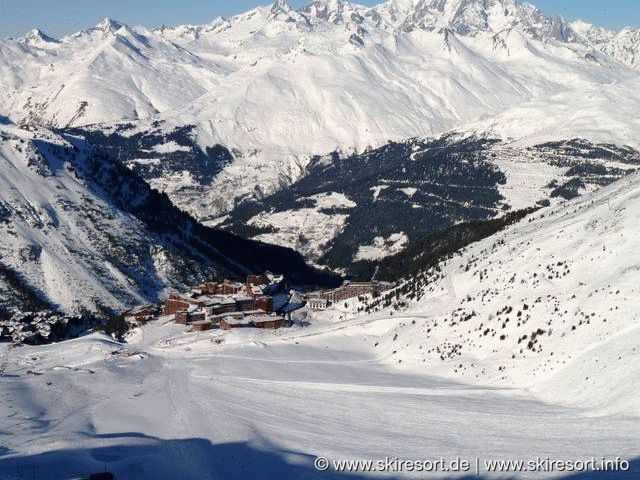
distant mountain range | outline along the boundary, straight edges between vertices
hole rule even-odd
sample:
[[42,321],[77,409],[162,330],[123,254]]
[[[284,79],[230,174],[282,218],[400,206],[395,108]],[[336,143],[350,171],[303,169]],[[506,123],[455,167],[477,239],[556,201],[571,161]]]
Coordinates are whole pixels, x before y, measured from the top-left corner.
[[[38,30],[20,38],[0,41],[0,110],[15,123],[32,122],[59,127],[86,126],[130,136],[137,133],[166,132],[190,126],[192,139],[201,150],[223,144],[234,158],[214,180],[192,178],[179,169],[172,176],[162,169],[151,180],[182,208],[205,220],[227,213],[239,198],[273,192],[302,177],[313,155],[355,152],[409,137],[438,135],[449,130],[489,131],[504,139],[562,140],[577,137],[624,144],[633,143],[639,128],[630,118],[617,112],[637,111],[637,72],[638,32],[630,29],[616,33],[582,23],[546,18],[534,6],[510,0],[393,0],[370,8],[336,0],[314,2],[296,11],[282,1],[227,19],[219,18],[207,25],[152,29],[129,26],[107,19],[94,27],[56,41]],[[179,145],[169,143],[153,158],[160,159]]]

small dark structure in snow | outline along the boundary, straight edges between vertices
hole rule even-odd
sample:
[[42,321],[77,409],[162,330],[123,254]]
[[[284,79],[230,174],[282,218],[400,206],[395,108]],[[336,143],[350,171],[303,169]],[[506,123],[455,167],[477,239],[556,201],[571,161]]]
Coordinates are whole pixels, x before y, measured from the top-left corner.
[[188,314],[187,310],[181,310],[176,312],[175,313],[175,321],[177,324],[181,324],[186,325],[188,322]]
[[134,309],[126,313],[125,316],[133,318],[137,322],[141,323],[145,323],[151,319],[156,314],[157,308],[155,305],[147,305]]
[[97,473],[91,474],[88,478],[88,480],[115,480],[115,477],[113,473],[109,472],[104,472],[102,473]]

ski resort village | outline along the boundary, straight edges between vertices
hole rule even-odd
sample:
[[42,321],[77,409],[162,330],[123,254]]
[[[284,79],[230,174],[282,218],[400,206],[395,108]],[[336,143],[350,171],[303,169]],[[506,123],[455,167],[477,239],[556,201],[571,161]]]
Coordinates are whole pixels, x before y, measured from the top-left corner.
[[217,328],[224,330],[247,327],[270,329],[275,329],[297,323],[309,323],[309,312],[326,310],[332,304],[357,297],[361,300],[379,297],[381,293],[392,288],[394,284],[387,282],[355,282],[345,281],[343,285],[335,289],[302,294],[298,288],[287,286],[282,276],[268,273],[263,275],[248,275],[245,283],[225,279],[219,283],[213,282],[205,283],[187,293],[179,294],[170,294],[162,306],[154,305],[145,305],[124,313],[125,320],[133,327],[164,317],[164,320],[190,326],[193,331],[205,331]]

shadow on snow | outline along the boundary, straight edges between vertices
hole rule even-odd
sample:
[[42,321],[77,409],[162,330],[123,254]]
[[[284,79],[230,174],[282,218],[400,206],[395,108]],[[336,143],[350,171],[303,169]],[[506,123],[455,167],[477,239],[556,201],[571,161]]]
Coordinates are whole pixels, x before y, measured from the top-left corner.
[[275,449],[271,446],[260,447],[245,443],[212,444],[209,440],[197,438],[174,440],[164,440],[133,433],[117,435],[99,435],[91,437],[91,441],[97,440],[103,443],[121,440],[126,443],[93,448],[60,450],[35,455],[0,458],[0,479],[28,479],[57,480],[87,477],[91,474],[106,471],[112,472],[117,480],[158,479],[205,480],[264,479],[284,480],[311,479],[327,479],[331,480],[367,478],[362,476],[333,472],[320,472],[314,468],[315,457],[305,454]]
[[[136,433],[91,436],[91,441],[97,440],[102,443],[117,442],[113,445],[82,449],[67,449],[26,456],[7,456],[8,450],[0,451],[0,477],[4,479],[30,479],[55,480],[87,477],[91,474],[106,471],[112,472],[117,480],[156,479],[170,478],[186,480],[195,479],[217,480],[272,479],[277,480],[322,479],[334,480],[382,478],[398,478],[393,474],[377,475],[370,473],[344,473],[331,470],[323,472],[317,470],[314,465],[315,457],[307,454],[279,449],[271,445],[255,445],[243,442],[214,444],[208,440],[199,438],[164,440]],[[561,480],[623,480],[640,478],[640,458],[630,462],[630,469],[624,472],[585,472],[557,478]],[[436,472],[411,475],[438,480],[455,477],[443,477]],[[482,480],[488,478],[484,476],[466,475],[463,480]],[[516,475],[509,477],[514,480],[521,478]],[[541,479],[545,473],[539,473]]]

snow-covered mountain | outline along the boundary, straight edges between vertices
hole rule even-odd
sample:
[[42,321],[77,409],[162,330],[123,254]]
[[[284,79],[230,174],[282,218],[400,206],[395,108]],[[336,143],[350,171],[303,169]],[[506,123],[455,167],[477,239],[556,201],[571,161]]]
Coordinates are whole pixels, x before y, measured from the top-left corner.
[[[50,126],[64,136],[79,138],[142,176],[151,186],[167,193],[179,208],[212,225],[237,222],[238,218],[219,218],[247,200],[262,199],[311,175],[330,173],[332,158],[344,159],[350,153],[369,152],[350,161],[351,168],[380,152],[377,148],[392,140],[411,145],[407,139],[454,131],[457,137],[500,138],[505,148],[518,148],[505,156],[497,149],[491,162],[506,178],[484,186],[504,197],[475,205],[469,198],[456,198],[420,187],[427,179],[421,170],[412,172],[412,184],[400,184],[401,178],[380,178],[382,170],[370,171],[364,201],[352,198],[345,187],[301,192],[316,207],[311,218],[327,221],[327,228],[312,232],[295,218],[280,218],[291,205],[244,218],[261,238],[299,248],[314,259],[325,253],[333,236],[349,233],[344,212],[395,194],[418,213],[420,196],[457,207],[486,209],[484,214],[496,215],[503,209],[529,207],[559,185],[571,165],[554,166],[541,157],[525,163],[531,145],[580,138],[619,147],[595,148],[596,162],[605,170],[625,165],[607,165],[608,153],[637,143],[640,124],[634,120],[638,102],[634,34],[628,29],[616,34],[580,23],[568,25],[561,19],[546,19],[534,6],[510,0],[393,0],[370,8],[337,0],[318,0],[296,11],[280,0],[229,19],[217,19],[207,25],[151,29],[131,27],[106,19],[97,26],[56,41],[37,29],[22,38],[0,41],[0,120],[5,124]],[[420,233],[394,227],[368,231],[369,237],[346,245],[351,260],[396,251]],[[416,165],[418,150],[393,160],[398,175]],[[535,162],[545,166],[533,189],[524,179]],[[451,222],[474,218],[446,211]],[[307,213],[307,204],[294,207]]]
[[313,280],[314,274],[295,252],[250,241],[204,227],[172,205],[167,197],[150,188],[142,179],[117,162],[99,153],[79,138],[62,135],[43,128],[24,129],[10,125],[0,125],[0,299],[3,313],[48,307],[71,313],[89,311],[105,314],[126,307],[157,300],[169,289],[185,289],[216,275],[240,276],[249,272],[280,271],[302,283]]
[[401,2],[389,2],[389,8],[392,18],[402,17],[401,12],[406,12],[409,5],[408,14],[399,26],[403,31],[411,31],[417,29],[442,31],[447,29],[464,36],[474,36],[482,32],[487,32],[496,35],[496,40],[514,30],[519,31],[534,39],[543,41],[554,40],[565,42],[571,39],[571,33],[565,21],[560,17],[553,20],[546,17],[534,6],[529,3],[522,4],[514,0],[420,0],[405,4],[403,10]]
[[[448,135],[435,139],[413,139],[403,142],[391,142],[383,147],[344,158],[318,158],[310,164],[304,177],[276,194],[239,205],[218,225],[243,236],[295,248],[311,261],[337,268],[366,281],[378,270],[382,278],[396,278],[401,265],[415,263],[405,255],[390,259],[388,265],[375,262],[403,249],[421,245],[427,235],[447,235],[447,229],[463,223],[493,219],[507,213],[561,202],[609,184],[640,168],[640,152],[606,143],[597,144],[577,139],[542,143],[525,146],[498,139],[467,135]],[[545,128],[542,118],[531,129]],[[523,118],[521,133],[530,125]],[[547,121],[553,118],[551,105]],[[622,113],[619,117],[634,120]],[[602,135],[608,126],[602,125]]]
[[[24,282],[42,298],[66,311],[79,311],[82,307],[95,311],[100,307],[115,309],[127,304],[143,302],[158,290],[158,286],[171,280],[161,272],[171,264],[167,260],[168,253],[136,219],[119,210],[75,175],[77,154],[71,143],[45,130],[29,131],[3,126],[0,158],[2,162],[0,203],[2,212],[2,232],[0,246],[3,266],[17,272]],[[15,307],[11,298],[3,297],[3,302]]]
[[614,32],[580,21],[570,23],[570,28],[576,36],[578,40],[591,45],[601,52],[619,61],[636,69],[638,68],[638,54],[640,46],[640,32],[636,29],[626,27],[619,32]]
[[[55,41],[37,30],[23,38],[0,41],[0,111],[17,123],[34,122],[62,127],[113,124],[109,133],[134,123],[133,132],[172,131],[189,126],[193,128],[193,140],[200,151],[220,144],[233,153],[233,159],[211,182],[187,182],[179,169],[170,175],[165,172],[146,180],[168,192],[180,207],[206,220],[229,211],[240,197],[269,194],[302,177],[311,157],[336,151],[356,152],[402,138],[435,135],[451,129],[466,129],[466,123],[490,119],[531,102],[542,110],[550,97],[569,115],[578,107],[571,92],[604,90],[635,78],[636,34],[629,28],[618,34],[544,17],[534,6],[509,0],[394,0],[369,8],[339,0],[318,0],[296,11],[281,0],[228,19],[218,18],[208,25],[150,29],[129,26],[107,19],[95,27]],[[605,140],[625,143],[630,135]],[[186,189],[171,188],[182,179]]]

